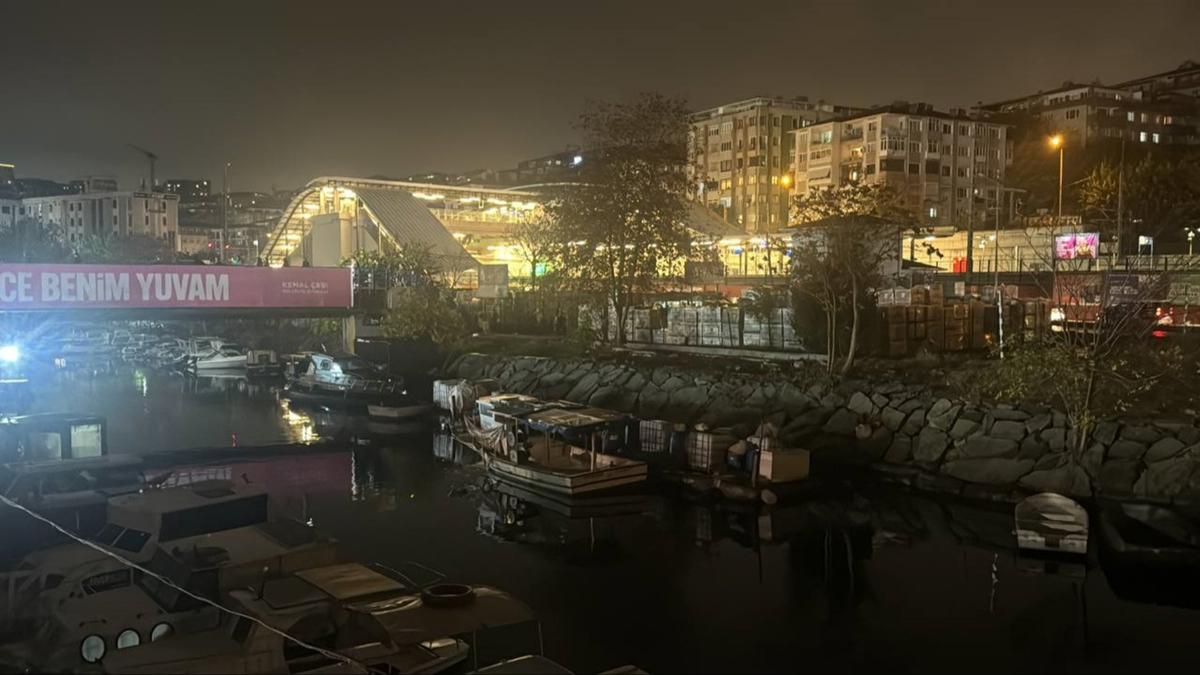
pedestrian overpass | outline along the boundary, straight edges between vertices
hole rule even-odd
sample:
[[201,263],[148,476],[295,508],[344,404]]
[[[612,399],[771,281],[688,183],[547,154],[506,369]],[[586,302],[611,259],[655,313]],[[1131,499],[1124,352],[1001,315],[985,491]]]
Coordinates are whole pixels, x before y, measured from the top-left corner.
[[[396,247],[416,241],[430,248],[447,271],[463,271],[470,275],[480,264],[506,264],[511,276],[529,276],[528,265],[513,240],[514,228],[540,218],[550,185],[535,185],[509,189],[467,185],[445,185],[346,177],[320,177],[309,182],[287,207],[267,241],[263,258],[270,266],[310,264],[320,266],[337,265],[356,251]],[[716,240],[746,234],[699,204],[692,203],[686,225],[699,234]]]

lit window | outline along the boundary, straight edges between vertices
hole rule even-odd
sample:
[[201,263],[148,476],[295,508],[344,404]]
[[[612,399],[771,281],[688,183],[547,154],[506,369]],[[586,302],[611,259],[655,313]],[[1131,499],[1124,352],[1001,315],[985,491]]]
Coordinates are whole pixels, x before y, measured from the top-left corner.
[[1139,141],[1142,142],[1146,142],[1148,138],[1148,136],[1147,132],[1143,131],[1139,133]]
[[1153,133],[1152,136],[1152,141],[1155,143],[1160,143],[1160,134],[1158,133]]
[[928,216],[932,219],[937,217],[938,212],[937,207],[929,207],[928,212]]

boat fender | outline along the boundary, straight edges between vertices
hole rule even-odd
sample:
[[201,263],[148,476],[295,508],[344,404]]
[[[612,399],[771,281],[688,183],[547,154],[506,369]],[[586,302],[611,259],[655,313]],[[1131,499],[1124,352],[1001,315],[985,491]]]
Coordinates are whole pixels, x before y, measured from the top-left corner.
[[421,598],[426,605],[440,607],[450,607],[466,605],[474,601],[474,589],[467,585],[450,583],[441,583],[426,588],[421,591]]

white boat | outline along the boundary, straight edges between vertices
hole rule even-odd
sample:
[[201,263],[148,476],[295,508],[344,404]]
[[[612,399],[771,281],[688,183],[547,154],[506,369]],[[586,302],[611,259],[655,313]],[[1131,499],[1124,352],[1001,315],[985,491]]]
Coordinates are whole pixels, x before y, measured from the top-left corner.
[[245,369],[248,357],[235,344],[227,343],[203,355],[193,355],[192,366],[198,370],[205,370],[210,369],[219,370]]
[[1014,513],[1018,550],[1077,555],[1087,555],[1089,524],[1087,511],[1076,502],[1062,495],[1047,492],[1031,495],[1017,504]]
[[[27,664],[37,671],[77,671],[94,663],[106,653],[217,625],[221,613],[153,577],[135,572],[114,558],[75,541],[37,550],[24,558],[14,571],[0,576],[0,582],[11,590],[0,601],[6,604],[0,614],[7,623],[3,634],[13,641],[0,648],[0,658]],[[264,574],[275,575],[337,562],[335,544],[297,521],[269,518],[268,494],[261,490],[235,486],[227,481],[204,481],[180,487],[153,489],[112,498],[108,504],[106,525],[90,538],[101,547],[145,567],[193,593],[215,601],[226,597],[230,590],[263,582]]]
[[[233,590],[224,604],[243,616],[226,613],[215,627],[172,635],[137,648],[92,652],[108,672],[133,673],[300,673],[374,672],[385,673],[436,673],[467,660],[471,650],[465,641],[455,638],[534,621],[530,608],[506,593],[490,587],[442,584],[416,589],[382,570],[351,563],[308,569],[257,584],[253,590]],[[279,631],[322,647],[320,652],[284,638]]]

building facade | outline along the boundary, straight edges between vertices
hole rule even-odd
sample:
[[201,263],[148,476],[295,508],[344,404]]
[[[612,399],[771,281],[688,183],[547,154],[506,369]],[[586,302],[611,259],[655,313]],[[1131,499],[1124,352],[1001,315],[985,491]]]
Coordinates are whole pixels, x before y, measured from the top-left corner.
[[1200,98],[1200,63],[1188,60],[1175,69],[1130,80],[1119,83],[1114,86],[1122,89],[1139,92],[1151,96],[1160,96],[1166,94],[1177,94]]
[[776,232],[787,226],[792,192],[793,132],[810,124],[850,112],[850,108],[799,98],[792,99],[759,97],[699,111],[692,116],[688,146],[688,173],[696,198],[727,221],[751,233]]
[[980,112],[995,119],[1021,125],[1023,117],[1040,119],[1054,132],[1063,134],[1071,146],[1081,148],[1104,140],[1121,139],[1136,143],[1174,145],[1200,143],[1197,133],[1197,111],[1195,99],[1185,96],[1152,94],[1150,89],[1140,90],[1132,87],[1066,83],[1063,87],[981,106]]
[[77,244],[89,236],[148,236],[168,242],[172,249],[178,250],[178,197],[172,193],[124,192],[89,193],[22,199],[25,216],[43,225],[57,227],[67,245]]
[[1000,203],[1006,167],[1011,163],[1011,143],[1007,125],[972,118],[961,111],[941,113],[924,104],[898,104],[807,126],[795,131],[794,172],[794,194],[801,195],[817,190],[861,181],[887,183],[903,196],[904,204],[929,226],[964,227],[968,222],[983,222],[988,211]]
[[202,201],[208,199],[210,195],[210,181],[206,180],[173,178],[163,182],[162,187],[165,192],[178,195],[181,202],[188,203]]

